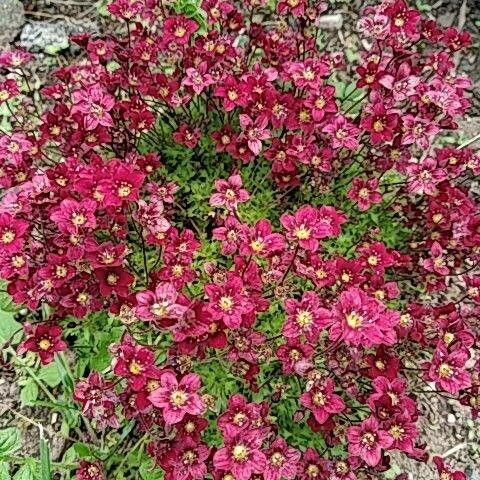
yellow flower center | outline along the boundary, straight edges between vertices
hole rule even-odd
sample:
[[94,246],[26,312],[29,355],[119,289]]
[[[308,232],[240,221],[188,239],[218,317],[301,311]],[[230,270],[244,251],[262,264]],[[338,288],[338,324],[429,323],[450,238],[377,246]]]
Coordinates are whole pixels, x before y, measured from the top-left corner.
[[73,213],[71,218],[74,225],[79,226],[83,225],[85,224],[87,219],[86,218],[83,214],[79,213]]
[[49,349],[51,346],[51,341],[45,338],[43,339],[41,339],[38,343],[38,345],[40,349],[45,351]]
[[122,182],[118,188],[117,191],[119,197],[123,198],[127,197],[131,194],[132,190],[132,185],[125,182]]
[[232,308],[234,303],[232,298],[228,296],[222,296],[219,301],[219,307],[224,311],[230,311]]
[[142,365],[135,361],[132,361],[129,366],[129,370],[133,375],[137,375],[141,373],[142,369]]
[[179,390],[175,390],[175,391],[171,393],[170,398],[171,402],[176,406],[183,406],[187,402],[188,396],[185,391]]
[[446,363],[442,363],[438,368],[438,372],[439,376],[443,378],[447,378],[451,377],[453,373],[453,368],[452,370],[451,366]]
[[347,324],[350,328],[355,329],[359,328],[362,324],[362,317],[355,312],[351,312],[351,313],[347,315],[346,320]]
[[240,461],[245,461],[248,457],[248,451],[247,447],[241,444],[238,444],[233,447],[232,451],[232,455],[235,460]]
[[301,311],[297,313],[296,320],[297,324],[301,326],[301,327],[305,327],[311,325],[313,320],[312,314],[308,311]]
[[285,459],[284,455],[283,455],[279,452],[275,452],[271,455],[270,460],[271,464],[275,466],[280,466],[284,463]]
[[8,229],[4,231],[1,237],[1,242],[5,244],[9,244],[13,242],[16,236],[14,231]]
[[304,225],[300,225],[302,226],[296,228],[294,232],[295,236],[300,240],[306,240],[310,238],[311,233],[309,229],[307,229]]

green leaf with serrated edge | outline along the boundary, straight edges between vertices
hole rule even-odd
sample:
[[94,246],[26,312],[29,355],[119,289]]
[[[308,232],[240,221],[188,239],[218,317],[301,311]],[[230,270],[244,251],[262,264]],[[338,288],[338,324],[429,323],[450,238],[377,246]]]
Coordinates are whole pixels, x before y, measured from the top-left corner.
[[39,391],[38,386],[33,380],[29,379],[27,383],[23,386],[20,392],[20,399],[22,406],[29,406],[34,405],[35,401],[37,400]]
[[0,430],[0,457],[3,456],[9,455],[13,453],[20,448],[21,444],[21,435],[19,429],[15,427],[9,427],[4,429]]

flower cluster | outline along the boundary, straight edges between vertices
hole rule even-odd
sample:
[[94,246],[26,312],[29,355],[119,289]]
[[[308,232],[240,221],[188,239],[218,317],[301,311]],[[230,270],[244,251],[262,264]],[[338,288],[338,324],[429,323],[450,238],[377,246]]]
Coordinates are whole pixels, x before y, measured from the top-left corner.
[[[456,120],[468,111],[470,80],[455,71],[454,53],[470,45],[468,34],[440,26],[400,0],[364,8],[358,28],[366,47],[354,72],[340,53],[320,48],[318,18],[329,7],[321,1],[298,0],[262,1],[203,0],[194,14],[162,0],[114,0],[107,6],[121,32],[104,38],[81,33],[72,40],[85,50],[85,59],[56,69],[36,105],[26,73],[31,56],[21,50],[0,54],[0,65],[9,77],[0,83],[0,102],[12,110],[12,132],[1,134],[0,273],[14,302],[44,315],[40,321],[26,323],[17,355],[33,352],[44,365],[76,342],[74,337],[96,312],[106,312],[123,334],[109,345],[110,367],[101,372],[82,369],[72,397],[94,429],[114,431],[129,423],[149,441],[146,449],[167,480],[200,480],[210,475],[216,480],[343,480],[372,479],[389,468],[389,452],[400,451],[420,461],[429,460],[417,428],[421,389],[448,395],[471,407],[474,417],[480,413],[480,361],[474,362],[478,344],[480,218],[476,195],[465,186],[471,177],[480,173],[480,157],[467,147],[441,146],[438,134],[458,128]],[[207,222],[190,203],[193,185],[183,184],[176,168],[188,170],[215,168],[215,179],[200,188],[202,208],[210,208]],[[75,476],[80,480],[106,479],[100,460],[83,458]],[[251,215],[256,196],[265,181],[273,193],[270,215]],[[440,479],[466,478],[436,458]],[[267,173],[257,185],[247,175],[265,166]],[[235,379],[234,393],[222,389],[222,375]],[[462,287],[465,294],[451,301],[450,286]],[[347,91],[339,85],[352,72],[356,78]],[[70,321],[78,327],[66,339],[61,336]],[[299,439],[289,432],[301,428]]]

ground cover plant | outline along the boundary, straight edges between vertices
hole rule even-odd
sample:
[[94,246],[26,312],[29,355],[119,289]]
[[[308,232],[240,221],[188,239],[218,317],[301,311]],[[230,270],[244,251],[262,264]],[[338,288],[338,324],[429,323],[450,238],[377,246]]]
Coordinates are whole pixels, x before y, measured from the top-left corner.
[[298,0],[205,1],[114,0],[107,8],[117,26],[115,35],[78,34],[72,39],[83,50],[76,63],[56,68],[38,96],[31,87],[27,70],[31,54],[14,49],[1,53],[0,102],[11,114],[0,135],[0,275],[3,281],[2,316],[3,364],[25,375],[22,401],[57,411],[68,445],[59,461],[52,463],[41,423],[15,412],[39,427],[40,457],[23,458],[16,454],[20,443],[15,426],[0,431],[0,479],[46,479],[293,480],[407,479],[406,473],[393,470],[389,454],[396,451],[432,465],[441,480],[464,480],[467,476],[419,442],[419,399],[440,394],[470,407],[474,419],[480,410],[480,363],[478,356],[480,285],[479,265],[480,221],[476,193],[469,188],[480,171],[480,157],[469,147],[473,139],[455,143],[456,122],[469,109],[470,80],[456,72],[456,53],[471,44],[468,33],[441,27],[401,0],[365,6],[359,26],[365,50],[355,60],[331,50],[318,18],[329,11],[329,2]]

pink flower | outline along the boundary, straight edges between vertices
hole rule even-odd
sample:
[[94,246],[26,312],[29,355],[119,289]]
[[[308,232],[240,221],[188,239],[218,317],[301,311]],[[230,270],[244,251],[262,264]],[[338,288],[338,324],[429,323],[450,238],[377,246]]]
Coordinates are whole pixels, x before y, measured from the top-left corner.
[[182,420],[186,414],[197,415],[203,414],[205,410],[205,406],[197,392],[201,384],[199,375],[193,374],[187,374],[179,382],[173,373],[167,371],[162,374],[160,378],[160,387],[155,390],[149,395],[149,399],[153,405],[161,409],[165,422],[170,425],[176,424]]
[[186,71],[187,77],[183,79],[182,84],[185,85],[190,86],[194,92],[199,96],[205,88],[214,83],[215,82],[210,74],[206,73],[207,69],[207,62],[203,62],[196,68],[187,68]]
[[357,203],[359,210],[364,211],[369,209],[372,203],[373,204],[381,203],[382,199],[382,195],[377,189],[379,184],[378,179],[374,178],[366,180],[366,181],[358,177],[353,179],[351,187],[347,194],[348,198],[349,198]]
[[287,231],[287,238],[298,243],[300,248],[311,251],[316,251],[319,246],[319,239],[327,237],[330,230],[330,225],[321,225],[319,221],[319,212],[313,207],[309,205],[304,205],[297,210],[294,215],[284,214],[279,218],[282,225]]
[[444,250],[438,242],[434,242],[430,248],[430,257],[425,259],[423,262],[423,266],[427,271],[436,273],[436,274],[445,276],[449,274],[450,270],[447,265],[447,262],[444,256]]
[[330,319],[330,312],[326,309],[320,307],[320,300],[317,294],[311,290],[303,293],[302,299],[298,301],[294,299],[285,299],[285,309],[287,313],[287,319],[283,326],[282,331],[283,335],[288,338],[296,338],[303,334],[310,342],[314,342],[318,341],[320,330],[328,324]]
[[320,424],[324,424],[332,415],[342,412],[345,408],[345,405],[341,397],[334,393],[334,381],[330,378],[328,378],[321,384],[314,385],[311,389],[300,396],[300,403],[305,407],[312,411],[316,421]]
[[240,246],[240,253],[243,255],[257,255],[263,257],[267,257],[276,252],[282,251],[285,247],[285,238],[280,234],[276,233],[272,233],[272,228],[270,222],[266,219],[261,219],[252,227],[247,231],[242,232],[242,242]]
[[15,253],[20,251],[24,243],[24,235],[29,226],[28,222],[15,218],[8,213],[0,213],[0,251],[9,254]]
[[351,150],[356,150],[359,144],[357,137],[360,132],[361,131],[350,122],[342,115],[338,115],[324,127],[322,131],[329,134],[330,136],[332,148],[336,149],[339,148],[345,148]]
[[137,305],[135,311],[139,318],[156,323],[156,325],[165,327],[171,325],[182,318],[188,310],[188,301],[180,294],[172,283],[165,282],[157,285],[154,292],[147,290],[136,294]]
[[386,432],[380,429],[379,423],[375,417],[371,416],[358,426],[352,426],[347,429],[348,448],[350,455],[360,457],[369,466],[374,467],[380,463],[382,455],[382,450],[390,447],[393,443],[392,437]]
[[249,480],[253,473],[261,473],[265,470],[266,461],[265,454],[260,450],[262,442],[262,438],[255,430],[247,432],[243,432],[231,437],[225,438],[225,446],[219,449],[215,454],[213,458],[213,463],[215,468],[231,472],[236,480]]
[[243,134],[246,139],[249,148],[254,155],[259,155],[262,149],[262,140],[270,138],[270,131],[266,128],[268,124],[268,118],[264,115],[262,115],[254,121],[251,117],[245,114],[240,114],[239,119]]
[[402,140],[402,145],[408,145],[415,144],[424,150],[429,147],[432,137],[437,134],[440,130],[438,126],[418,116],[416,118],[412,115],[406,115],[402,117],[404,133]]
[[408,187],[411,192],[422,194],[423,193],[430,195],[435,195],[437,191],[437,184],[446,179],[446,171],[438,166],[437,160],[431,157],[427,157],[422,161],[418,163],[409,163],[406,167],[408,178]]
[[215,207],[224,206],[229,210],[235,210],[239,203],[244,203],[248,201],[250,197],[248,191],[242,188],[243,183],[240,174],[232,174],[227,180],[221,179],[215,180],[215,188],[217,192],[211,195],[210,200],[210,205]]
[[209,456],[210,450],[205,444],[196,442],[192,439],[187,437],[176,442],[171,450],[167,454],[161,465],[166,471],[165,479],[171,480],[203,480],[207,474],[207,469],[206,462]]
[[330,340],[336,340],[340,339],[352,345],[369,347],[382,344],[390,345],[394,344],[396,340],[396,336],[394,328],[398,323],[400,315],[394,311],[388,311],[381,302],[366,295],[363,291],[356,287],[351,287],[347,290],[342,292],[337,302],[332,306],[332,325],[330,329]]
[[207,309],[215,320],[220,320],[229,328],[238,328],[242,323],[242,316],[253,310],[253,305],[246,296],[242,294],[244,286],[242,279],[237,275],[232,272],[228,272],[226,282],[222,285],[214,284],[209,284],[205,285],[204,289],[209,299]]
[[63,200],[50,216],[51,220],[56,223],[58,229],[62,232],[70,234],[76,234],[80,230],[91,228],[93,228],[97,225],[95,214],[97,204],[94,200],[86,199],[79,201],[68,198]]
[[63,351],[67,349],[67,344],[61,339],[62,331],[61,326],[44,323],[37,324],[33,326],[27,322],[24,326],[24,330],[28,337],[17,347],[17,354],[22,355],[28,351],[37,353],[42,364],[48,364],[54,359],[55,353]]
[[79,113],[83,115],[83,125],[86,130],[93,130],[99,125],[107,127],[112,127],[114,124],[111,116],[109,113],[113,108],[115,104],[115,99],[110,95],[97,86],[93,86],[85,90],[76,90],[73,94],[73,98],[74,104],[72,108],[72,114]]
[[449,352],[446,347],[439,343],[430,362],[425,365],[429,368],[425,375],[427,380],[435,382],[438,388],[452,394],[456,394],[461,390],[471,387],[471,377],[465,368],[465,364],[470,357],[469,353],[463,349],[459,349]]
[[293,479],[296,475],[299,461],[301,456],[299,451],[289,446],[283,438],[277,437],[270,446],[264,453],[266,458],[265,468],[263,472],[263,478],[266,480],[280,480],[281,478],[289,480]]

